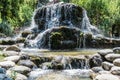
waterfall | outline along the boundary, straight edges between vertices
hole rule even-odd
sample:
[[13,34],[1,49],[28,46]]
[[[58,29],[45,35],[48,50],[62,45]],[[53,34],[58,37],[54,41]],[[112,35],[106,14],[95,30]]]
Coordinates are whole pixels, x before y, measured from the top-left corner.
[[[86,34],[90,34],[94,36],[93,37],[99,34],[100,34],[100,32],[95,26],[91,25],[88,17],[87,14],[86,10],[83,8],[70,3],[57,3],[55,4],[49,5],[40,7],[37,9],[35,11],[32,18],[31,28],[30,29],[34,32],[32,33],[36,33],[38,34],[36,38],[32,41],[28,42],[34,47],[39,48],[44,48],[47,44],[47,47],[50,49],[51,48],[50,37],[47,35],[51,35],[50,34],[52,30],[54,31],[53,29],[57,27],[64,26],[71,28],[77,28],[77,30],[81,30],[82,31],[84,35],[83,38],[78,38],[80,37],[78,34],[76,35],[77,39],[76,43],[77,42],[76,46],[79,47],[81,47],[82,44],[85,49],[86,45]],[[45,38],[48,37],[49,37],[48,39]],[[45,40],[49,40],[47,41]]]

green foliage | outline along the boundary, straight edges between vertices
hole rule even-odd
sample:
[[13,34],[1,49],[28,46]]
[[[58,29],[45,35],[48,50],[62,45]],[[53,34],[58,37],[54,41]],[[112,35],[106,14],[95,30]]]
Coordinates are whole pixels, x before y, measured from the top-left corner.
[[12,28],[9,23],[8,25],[8,22],[4,21],[3,21],[4,22],[0,23],[0,33],[4,33],[6,35],[10,36],[12,33]]
[[[37,0],[0,0],[0,22],[2,25],[3,21],[7,21],[11,26],[13,28],[22,26],[26,23],[31,21],[30,20],[32,16],[34,10],[36,6]],[[6,28],[5,26],[4,28]]]
[[115,22],[115,21],[120,19],[120,0],[71,0],[71,2],[83,7],[87,10],[88,17],[90,18],[90,22],[94,25],[96,25],[102,30],[106,33],[104,34],[108,34],[111,29],[111,27]]

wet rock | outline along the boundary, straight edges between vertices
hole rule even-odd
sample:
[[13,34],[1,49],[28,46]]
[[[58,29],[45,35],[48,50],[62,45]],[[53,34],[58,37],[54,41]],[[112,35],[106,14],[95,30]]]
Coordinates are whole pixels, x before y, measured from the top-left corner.
[[[7,70],[6,76],[7,75],[16,80],[27,80],[27,77],[24,75],[16,72],[10,71],[12,70]],[[13,74],[14,74],[14,75],[13,76]]]
[[115,66],[119,66],[120,68],[120,58],[116,59],[113,61],[113,63]]
[[10,46],[4,49],[4,51],[13,51],[20,52],[21,50],[18,46],[14,45],[13,45],[11,46]]
[[112,63],[108,62],[102,62],[102,68],[105,70],[109,71],[114,65]]
[[6,69],[4,68],[0,68],[0,74],[3,73],[1,74],[6,74]]
[[120,80],[117,76],[110,74],[101,74],[99,76],[98,74],[95,78],[95,79],[92,80]]
[[31,70],[31,69],[25,66],[15,66],[10,69],[11,70],[22,74],[27,75],[27,72],[28,74]]
[[5,40],[1,40],[0,43],[2,45],[12,45],[16,43],[16,41],[11,39],[3,39]]
[[6,68],[7,69],[12,67],[15,66],[15,63],[11,61],[2,61],[4,62],[0,62],[0,66],[3,68]]
[[100,55],[99,54],[95,54],[94,56],[93,54],[89,60],[89,62],[90,68],[94,67],[101,66],[102,62],[102,59]]
[[5,74],[0,74],[0,80],[13,80]]
[[11,56],[4,58],[4,60],[9,61],[18,62],[18,61],[20,58],[20,56]]
[[13,51],[3,51],[3,55],[7,57],[8,56],[15,56],[21,54],[19,52]]
[[113,50],[109,49],[103,49],[105,50],[101,50],[97,53],[103,56],[105,56],[105,55],[113,53]]
[[56,56],[53,61],[57,63],[60,63],[62,61],[63,57],[64,56]]
[[26,38],[29,34],[32,34],[32,32],[27,30],[25,32],[24,30],[21,34],[21,38],[22,37]]
[[52,63],[51,66],[52,64],[52,69],[57,70],[63,70],[64,69],[64,65],[61,63]]
[[99,71],[99,74],[111,74],[110,71],[108,71],[102,70],[104,71]]
[[28,55],[23,54],[21,55],[20,56],[20,60],[26,60],[30,59],[30,56]]
[[22,38],[17,38],[16,41],[16,43],[24,43],[26,39],[21,37]]
[[52,62],[44,62],[46,63],[42,63],[40,66],[40,68],[45,69],[43,70],[48,69],[53,69],[51,68],[55,69],[54,68],[51,63]]
[[115,47],[114,49],[113,47],[113,52],[118,53],[120,53],[120,47]]
[[49,74],[54,71],[50,70],[45,70],[37,69],[35,70],[30,72],[29,75],[28,80],[35,80],[39,77],[49,73]]
[[93,71],[96,73],[97,73],[104,70],[103,69],[102,67],[101,67],[93,67],[92,70]]
[[113,62],[115,59],[120,58],[120,54],[109,54],[104,57],[109,61]]
[[111,71],[112,74],[116,75],[120,75],[120,67],[115,66],[113,67],[112,67],[110,71]]
[[52,60],[52,64],[51,62],[53,68],[58,69],[66,69],[66,68],[70,69],[71,66],[72,68],[71,63],[72,59],[69,57],[62,56],[58,56],[56,57]]
[[35,66],[35,64],[30,60],[21,60],[16,64],[26,66],[30,68],[34,68],[32,67]]

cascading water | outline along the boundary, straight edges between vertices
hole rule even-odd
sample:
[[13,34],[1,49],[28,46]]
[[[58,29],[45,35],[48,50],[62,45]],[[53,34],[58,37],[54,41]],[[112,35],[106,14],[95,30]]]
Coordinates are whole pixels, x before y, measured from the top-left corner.
[[[86,47],[86,34],[96,35],[100,34],[100,32],[96,27],[91,25],[88,17],[87,16],[86,10],[81,7],[75,5],[70,3],[56,3],[58,4],[54,4],[41,7],[37,9],[34,13],[32,20],[31,31],[32,29],[33,34],[36,33],[37,33],[37,37],[33,40],[27,41],[31,44],[28,44],[32,47],[39,48],[49,48],[50,50],[51,46],[50,39],[50,34],[51,34],[53,30],[54,32],[54,28],[62,26],[66,26],[68,28],[72,28],[80,31],[83,32],[84,36],[83,34],[83,39],[78,36],[81,34],[77,34],[76,36],[77,40],[74,42],[77,42],[76,47],[81,47],[81,43],[82,45],[82,47]],[[49,37],[47,40],[46,37],[46,36]],[[50,47],[46,47],[46,45],[48,46]],[[58,31],[60,29],[59,27]],[[66,41],[65,39],[64,41]]]

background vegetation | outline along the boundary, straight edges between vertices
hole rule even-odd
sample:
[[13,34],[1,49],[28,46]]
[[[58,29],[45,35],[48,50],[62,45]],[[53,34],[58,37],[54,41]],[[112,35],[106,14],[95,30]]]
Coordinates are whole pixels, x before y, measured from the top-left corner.
[[[0,33],[3,33],[7,35],[11,35],[13,30],[17,28],[20,28],[21,26],[25,26],[31,23],[30,22],[34,9],[38,6],[37,5],[38,2],[42,4],[44,4],[49,1],[47,0],[0,0]],[[110,30],[111,32],[111,26],[114,24],[116,24],[120,23],[120,0],[59,0],[61,1],[73,3],[83,7],[87,10],[88,16],[92,25],[95,25],[103,31],[106,33],[104,34],[109,34]]]
[[91,23],[93,24],[91,25],[95,25],[103,31],[104,31],[104,32],[107,36],[111,30],[112,25],[115,24],[119,24],[120,22],[120,0],[72,0],[69,2],[74,3],[85,8],[87,11],[87,13]]

